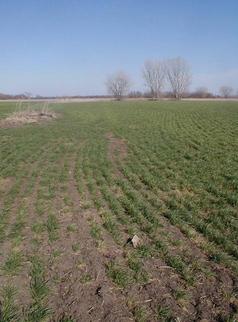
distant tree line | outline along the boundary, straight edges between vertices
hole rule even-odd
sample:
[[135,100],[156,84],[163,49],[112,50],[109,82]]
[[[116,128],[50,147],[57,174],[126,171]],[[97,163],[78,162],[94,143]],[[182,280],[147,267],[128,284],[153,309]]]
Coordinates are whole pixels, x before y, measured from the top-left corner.
[[[131,91],[132,83],[128,74],[123,71],[116,72],[108,77],[106,81],[106,85],[109,97],[114,97],[115,99],[120,100],[125,97],[134,98],[146,98],[154,100],[164,98],[176,99],[178,100],[182,98],[220,98],[218,97],[227,98],[238,98],[238,89],[236,94],[232,87],[224,85],[219,88],[219,95],[216,95],[211,92],[205,87],[200,87],[193,91],[189,91],[189,86],[191,83],[192,75],[190,66],[186,60],[181,57],[174,58],[165,60],[149,60],[145,61],[142,70],[142,77],[144,81],[145,91],[143,92],[137,90]],[[77,98],[108,97],[107,95],[80,96],[81,95],[69,96],[47,96],[33,95],[26,91],[24,94],[14,95],[0,94],[0,100],[9,99],[41,99],[64,98]]]
[[[114,97],[118,100],[122,99],[123,97],[136,98],[148,98],[152,99],[169,98],[173,98],[178,100],[182,98],[213,98],[220,97],[225,98],[234,97],[238,97],[238,90],[237,95],[233,95],[234,91],[232,87],[228,86],[221,86],[219,90],[219,95],[215,95],[209,91],[206,87],[200,87],[190,93],[188,90],[191,83],[192,76],[190,67],[187,61],[184,58],[178,57],[173,59],[163,60],[146,60],[142,69],[142,76],[147,90],[145,92],[137,91],[130,91],[132,83],[129,76],[123,71],[118,72],[108,77],[106,83],[108,94]],[[165,88],[170,88],[166,92]]]

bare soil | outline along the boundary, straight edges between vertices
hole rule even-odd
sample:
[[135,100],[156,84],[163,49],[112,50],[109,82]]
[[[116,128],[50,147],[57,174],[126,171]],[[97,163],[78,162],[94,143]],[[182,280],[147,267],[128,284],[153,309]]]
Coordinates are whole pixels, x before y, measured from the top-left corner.
[[4,193],[5,194],[10,190],[14,183],[15,179],[13,177],[1,178],[0,176],[0,194]]
[[[126,289],[123,293],[127,299],[127,303],[133,302],[133,305],[129,305],[131,312],[137,305],[145,307],[149,317],[148,321],[157,321],[154,315],[158,301],[165,307],[171,308],[178,316],[182,317],[182,321],[223,321],[223,318],[233,312],[233,302],[228,302],[224,294],[231,297],[233,292],[237,289],[237,281],[234,275],[226,268],[220,265],[210,261],[208,255],[201,250],[195,243],[189,239],[176,227],[170,224],[166,218],[162,217],[160,219],[163,226],[160,230],[164,235],[168,235],[175,241],[182,241],[183,245],[186,245],[186,249],[181,249],[177,246],[169,249],[171,256],[182,255],[185,250],[191,261],[196,261],[198,264],[214,273],[212,276],[207,276],[201,273],[195,276],[195,281],[194,285],[188,288],[185,283],[172,267],[168,266],[164,260],[160,258],[155,258],[143,259],[143,265],[150,278],[149,282],[142,285],[134,285]],[[108,158],[113,164],[115,176],[123,177],[123,175],[118,167],[118,161],[122,161],[126,159],[127,153],[127,147],[125,141],[114,136],[112,132],[106,135],[108,142]],[[174,294],[178,288],[185,288],[190,299],[180,303],[174,299]],[[193,195],[193,192],[186,189],[181,191],[179,190],[172,191],[176,196]],[[139,235],[143,244],[150,244],[151,241],[142,233]],[[127,228],[122,226],[119,227],[121,235],[126,235]],[[125,260],[120,259],[121,264],[126,264]]]
[[[93,209],[83,210],[81,207],[80,196],[77,190],[74,174],[75,168],[74,160],[72,158],[70,165],[68,187],[68,192],[72,201],[72,207],[71,212],[61,213],[60,238],[56,241],[54,246],[61,250],[62,254],[51,268],[51,278],[56,275],[59,280],[56,287],[52,286],[54,291],[50,301],[55,313],[51,321],[59,321],[64,318],[77,317],[77,321],[119,321],[124,322],[132,320],[132,315],[126,305],[125,299],[123,295],[107,276],[105,265],[108,261],[107,255],[114,257],[120,256],[120,252],[109,234],[103,234],[103,244],[100,249],[90,235],[90,220],[97,222],[101,220],[97,211]],[[77,228],[76,232],[68,233],[66,227],[71,224],[75,224]],[[72,254],[72,247],[75,243],[79,243],[79,252]],[[43,246],[42,251],[45,251]]]

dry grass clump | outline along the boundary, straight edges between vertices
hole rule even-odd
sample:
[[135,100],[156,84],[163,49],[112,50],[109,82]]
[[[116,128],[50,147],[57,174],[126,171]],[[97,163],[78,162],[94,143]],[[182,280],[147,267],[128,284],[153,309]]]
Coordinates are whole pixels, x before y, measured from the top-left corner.
[[16,107],[16,111],[3,120],[0,121],[0,126],[6,127],[19,126],[23,125],[24,124],[39,123],[39,122],[51,120],[57,118],[57,114],[53,111],[49,109],[49,103],[47,102],[43,102],[45,103],[39,105],[37,104],[23,106],[22,102],[18,102]]

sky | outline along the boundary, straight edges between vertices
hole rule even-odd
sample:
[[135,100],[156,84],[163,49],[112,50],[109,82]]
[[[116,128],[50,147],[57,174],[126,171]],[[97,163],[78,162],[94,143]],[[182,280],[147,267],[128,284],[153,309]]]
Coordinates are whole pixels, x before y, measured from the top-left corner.
[[134,90],[145,90],[142,75],[142,67],[145,60],[152,59],[165,59],[181,56],[188,61],[192,71],[192,79],[191,90],[203,86],[216,93],[221,85],[229,85],[238,91],[238,0],[233,0],[0,0],[0,93],[14,94],[28,92],[37,95],[93,95],[106,93],[105,83],[107,76],[119,70],[123,70],[130,76]]

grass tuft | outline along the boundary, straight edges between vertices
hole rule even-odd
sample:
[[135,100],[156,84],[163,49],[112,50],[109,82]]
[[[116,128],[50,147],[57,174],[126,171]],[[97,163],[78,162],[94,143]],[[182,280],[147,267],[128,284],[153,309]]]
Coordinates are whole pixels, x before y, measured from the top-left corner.
[[5,273],[7,274],[14,275],[18,273],[23,264],[23,257],[21,253],[19,252],[13,251],[8,257],[5,262],[2,268]]

